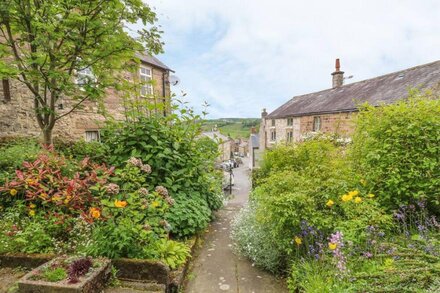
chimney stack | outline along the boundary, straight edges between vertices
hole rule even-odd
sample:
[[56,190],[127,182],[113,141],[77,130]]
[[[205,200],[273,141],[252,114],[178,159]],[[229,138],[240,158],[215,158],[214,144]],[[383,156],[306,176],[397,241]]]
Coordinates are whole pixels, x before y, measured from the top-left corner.
[[262,119],[264,119],[268,114],[266,110],[266,109],[265,107],[262,111],[261,116]]
[[340,71],[340,58],[336,59],[335,70],[336,71],[331,74],[333,76],[332,81],[332,87],[334,88],[342,86],[344,82],[344,72],[342,71]]

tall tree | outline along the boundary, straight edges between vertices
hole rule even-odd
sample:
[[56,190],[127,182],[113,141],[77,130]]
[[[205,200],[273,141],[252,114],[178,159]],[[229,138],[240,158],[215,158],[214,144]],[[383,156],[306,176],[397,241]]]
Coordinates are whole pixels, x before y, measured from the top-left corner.
[[[98,101],[104,97],[105,89],[119,85],[118,79],[122,78],[121,71],[126,68],[137,52],[149,51],[156,54],[162,51],[159,29],[155,26],[156,16],[150,7],[141,0],[0,0],[0,78],[13,78],[24,84],[30,91],[29,98],[33,100],[36,119],[42,131],[45,145],[52,143],[52,132],[57,121],[79,108],[87,100]],[[69,98],[69,109],[57,110],[57,102],[63,98]],[[131,24],[142,25],[141,29],[132,32],[127,26]]]

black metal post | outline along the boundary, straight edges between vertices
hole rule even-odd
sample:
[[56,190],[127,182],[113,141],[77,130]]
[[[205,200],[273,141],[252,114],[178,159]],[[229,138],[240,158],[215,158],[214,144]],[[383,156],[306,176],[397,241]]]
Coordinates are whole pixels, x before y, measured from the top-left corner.
[[232,167],[230,167],[229,172],[230,177],[229,180],[230,178],[229,187],[229,192],[231,196],[232,194],[232,173],[233,175],[232,171],[233,173]]

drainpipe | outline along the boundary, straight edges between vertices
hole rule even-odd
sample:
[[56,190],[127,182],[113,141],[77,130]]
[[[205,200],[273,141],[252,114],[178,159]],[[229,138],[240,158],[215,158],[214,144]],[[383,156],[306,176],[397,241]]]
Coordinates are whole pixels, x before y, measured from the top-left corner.
[[164,109],[163,110],[163,115],[166,116],[167,116],[167,103],[166,98],[167,100],[166,93],[166,82],[165,78],[169,76],[169,71],[164,71],[162,75],[162,89],[163,87],[162,93]]

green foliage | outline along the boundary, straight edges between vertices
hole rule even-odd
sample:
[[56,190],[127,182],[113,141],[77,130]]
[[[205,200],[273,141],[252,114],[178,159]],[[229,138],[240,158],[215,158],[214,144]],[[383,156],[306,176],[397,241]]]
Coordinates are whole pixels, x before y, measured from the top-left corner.
[[67,142],[57,141],[54,143],[56,150],[65,156],[72,159],[81,160],[86,157],[90,158],[93,162],[100,163],[105,163],[107,160],[106,154],[107,154],[106,146],[99,142],[87,142],[83,140],[81,140],[74,142]]
[[440,99],[413,90],[408,100],[403,100],[393,104],[380,107],[365,105],[359,115],[355,134],[353,138],[353,146],[352,151],[354,168],[364,175],[369,188],[376,194],[382,205],[391,210],[402,204],[406,204],[422,198],[427,198],[432,209],[440,212],[440,126]]
[[190,250],[188,246],[184,243],[179,242],[165,239],[161,239],[155,243],[153,249],[148,249],[148,253],[153,254],[155,259],[160,259],[172,269],[178,268],[185,263],[190,255]]
[[167,215],[167,221],[170,223],[173,234],[181,238],[187,237],[193,235],[207,227],[211,218],[211,211],[206,201],[201,198],[196,196],[192,197],[188,197],[185,195],[180,195],[178,194],[176,198],[176,202]]
[[350,283],[340,279],[334,278],[333,266],[330,264],[312,261],[299,260],[292,265],[288,282],[288,287],[290,292],[324,293],[335,293],[358,292]]
[[13,174],[15,173],[15,170],[21,167],[23,162],[28,161],[34,160],[41,151],[40,147],[35,141],[29,140],[18,140],[18,141],[11,143],[5,145],[0,147],[0,184],[3,184],[7,179],[11,179]]
[[173,235],[183,237],[191,235],[207,226],[211,216],[211,210],[217,209],[222,205],[221,176],[214,169],[214,163],[218,153],[217,145],[209,139],[199,139],[201,130],[198,116],[190,109],[182,108],[179,113],[161,117],[154,115],[147,117],[135,113],[129,122],[110,124],[103,133],[103,142],[108,146],[110,162],[118,167],[132,156],[140,158],[151,166],[152,173],[145,177],[145,184],[152,186],[163,186],[167,188],[171,196],[175,199],[176,203],[167,215],[167,220],[171,223]]
[[2,214],[1,229],[2,233],[0,235],[0,253],[11,253],[15,252],[30,253],[48,253],[54,251],[54,237],[60,237],[64,232],[66,226],[56,222],[56,219],[47,220],[42,216],[37,216],[33,218],[26,218],[21,216],[21,214],[26,212],[26,207],[23,205],[17,205],[14,210],[8,210]]
[[239,254],[248,258],[257,266],[273,273],[278,273],[285,268],[285,257],[277,239],[275,238],[269,233],[271,226],[262,224],[257,221],[256,214],[255,203],[250,203],[250,205],[242,209],[232,223],[232,227],[231,236],[234,241],[235,249]]
[[67,273],[65,269],[60,267],[56,267],[58,268],[48,268],[42,272],[42,278],[47,281],[52,282],[58,282],[66,279],[67,277]]
[[250,135],[252,126],[258,128],[260,124],[260,119],[254,118],[223,118],[225,119],[220,119],[204,120],[202,126],[204,131],[210,131],[216,127],[222,134],[230,136],[235,139],[242,138],[248,139]]

